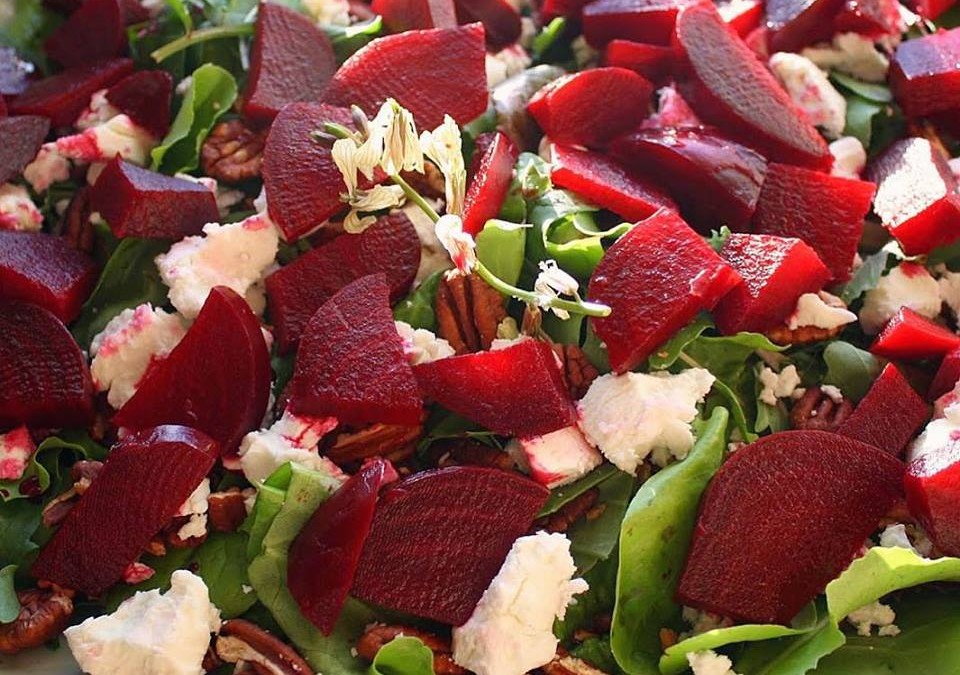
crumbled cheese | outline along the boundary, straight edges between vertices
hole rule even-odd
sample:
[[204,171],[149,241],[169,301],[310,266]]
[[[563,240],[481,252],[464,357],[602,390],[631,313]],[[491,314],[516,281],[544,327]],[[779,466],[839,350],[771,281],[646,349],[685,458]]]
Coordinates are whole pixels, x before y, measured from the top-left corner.
[[771,56],[769,63],[770,69],[786,90],[797,107],[804,112],[810,123],[823,129],[826,136],[837,139],[842,133],[846,123],[846,100],[832,85],[824,72],[813,61],[795,53],[779,52]]
[[25,168],[23,172],[23,177],[37,193],[43,193],[54,183],[66,181],[70,178],[71,165],[69,161],[57,151],[56,144],[52,142],[42,145],[37,155]]
[[189,521],[180,528],[177,534],[180,539],[184,540],[203,537],[207,531],[207,515],[209,508],[209,497],[211,492],[209,479],[204,479],[178,510],[176,517],[189,517]]
[[944,269],[938,276],[938,285],[940,298],[949,308],[955,318],[960,318],[960,273],[951,272]]
[[575,62],[579,70],[583,70],[598,65],[600,58],[599,52],[591,47],[583,35],[579,35],[571,41],[571,49],[573,53]]
[[588,443],[577,426],[569,426],[541,436],[525,439],[513,439],[506,445],[506,450],[518,465],[531,475],[534,480],[550,489],[570,483],[584,476],[598,466],[603,461],[600,453]]
[[517,44],[513,44],[494,54],[487,53],[485,65],[488,88],[492,88],[527,69],[533,62],[527,51]]
[[23,477],[28,464],[36,449],[34,442],[26,426],[21,426],[0,435],[0,481],[15,481]]
[[834,161],[831,171],[832,175],[845,178],[859,179],[866,166],[867,158],[866,150],[858,138],[850,136],[844,136],[830,143],[829,149]]
[[449,256],[437,237],[433,221],[415,204],[408,204],[401,209],[414,226],[421,243],[421,253],[420,264],[415,279],[414,286],[418,286],[427,278],[436,272],[450,269],[454,266]]
[[158,140],[124,114],[120,114],[99,125],[89,128],[78,134],[59,138],[54,142],[58,153],[67,158],[79,163],[87,163],[101,161],[109,161],[119,154],[126,161],[140,165],[146,165],[150,157],[150,151],[157,145]]
[[795,365],[788,365],[778,373],[768,367],[763,366],[759,374],[760,381],[763,386],[759,398],[762,402],[775,407],[779,398],[792,398],[799,387],[801,379]]
[[395,321],[397,331],[404,343],[404,352],[411,364],[416,365],[427,363],[455,355],[455,351],[445,339],[439,338],[431,331],[424,329],[415,329],[407,323],[402,321]]
[[106,97],[107,89],[101,89],[93,94],[88,105],[77,119],[74,125],[76,128],[82,131],[98,126],[121,114],[121,111],[110,104]]
[[319,26],[333,25],[340,26],[349,26],[351,21],[349,4],[348,0],[303,0],[302,5],[306,12],[314,21]]
[[9,230],[35,232],[41,229],[43,222],[43,216],[40,210],[32,200],[27,190],[22,186],[7,183],[0,186],[0,230]]
[[960,441],[960,403],[952,402],[943,409],[943,416],[932,420],[928,423],[924,430],[909,446],[907,454],[907,461],[911,462],[931,454],[938,453],[947,448],[956,447]]
[[141,562],[135,561],[127,566],[124,570],[122,576],[122,580],[129,585],[136,585],[145,581],[153,577],[156,572],[153,568]]
[[833,301],[834,297],[823,292],[819,293],[806,293],[800,296],[794,311],[787,319],[787,325],[792,330],[806,326],[810,326],[823,329],[833,329],[855,322],[857,318],[856,314],[843,307],[833,306],[824,301],[824,295]]
[[876,48],[872,40],[857,33],[841,33],[834,36],[831,44],[824,44],[804,49],[801,54],[823,69],[836,69],[863,81],[879,83],[885,81],[889,67],[889,59]]
[[239,450],[241,470],[251,484],[258,485],[265,480],[277,469],[288,462],[293,462],[342,480],[347,479],[344,473],[329,459],[320,455],[317,448],[320,439],[337,426],[336,418],[314,418],[292,414],[288,409],[280,419],[268,429],[248,433],[242,441]]
[[940,289],[938,283],[922,265],[910,262],[903,262],[881,278],[877,286],[866,293],[859,318],[864,332],[871,335],[879,332],[890,318],[894,316],[901,307],[907,307],[927,318],[932,318],[940,313],[941,307]]
[[822,393],[830,398],[834,403],[838,404],[842,403],[844,397],[841,390],[837,387],[832,385],[822,385],[820,388]]
[[896,617],[893,609],[889,606],[876,601],[850,613],[845,619],[855,627],[859,636],[869,637],[873,626],[878,627],[877,635],[882,636],[897,636],[901,631],[894,623]]
[[732,670],[733,662],[726,656],[720,655],[711,650],[703,650],[705,651],[692,652],[687,654],[687,660],[694,675],[738,675]]
[[683,635],[687,637],[698,635],[709,631],[728,627],[733,625],[733,621],[726,617],[686,606],[683,606],[681,615],[683,620],[691,626],[691,630]]
[[906,527],[903,523],[895,523],[885,527],[879,538],[880,546],[886,548],[905,548],[921,555],[923,555],[913,543],[910,538],[907,532]]

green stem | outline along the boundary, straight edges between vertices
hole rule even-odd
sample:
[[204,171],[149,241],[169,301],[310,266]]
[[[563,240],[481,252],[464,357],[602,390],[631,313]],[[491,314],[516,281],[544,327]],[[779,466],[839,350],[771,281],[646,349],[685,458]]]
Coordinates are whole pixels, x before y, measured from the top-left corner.
[[151,56],[158,64],[177,53],[186,49],[193,45],[212,40],[233,37],[242,37],[252,35],[253,31],[253,24],[244,24],[228,26],[216,26],[195,30],[164,45],[151,53]]
[[[502,294],[513,297],[529,304],[538,305],[538,299],[535,293],[508,284],[495,275],[481,262],[477,260],[473,270],[492,287]],[[557,298],[551,301],[550,307],[566,311],[575,314],[597,317],[605,317],[610,315],[612,309],[605,305],[584,301],[571,301]]]
[[400,175],[394,174],[389,176],[390,180],[395,184],[401,187],[406,197],[413,202],[435,223],[440,219],[439,215],[431,205],[404,179]]

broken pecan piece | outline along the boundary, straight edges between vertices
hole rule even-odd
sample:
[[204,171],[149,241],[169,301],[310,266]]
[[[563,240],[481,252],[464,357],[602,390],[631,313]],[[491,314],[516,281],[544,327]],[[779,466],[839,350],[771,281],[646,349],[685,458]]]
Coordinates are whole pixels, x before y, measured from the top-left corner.
[[404,461],[410,457],[416,449],[417,442],[422,433],[422,426],[387,425],[378,423],[369,426],[358,431],[341,433],[337,436],[334,444],[327,449],[325,453],[334,463],[341,465],[359,461],[372,457],[379,456],[396,463]]
[[232,488],[224,492],[216,492],[211,494],[208,499],[208,520],[212,529],[221,532],[234,532],[240,527],[246,518],[247,514],[245,502],[246,498],[239,488]]
[[[833,328],[825,328],[809,325],[791,329],[785,322],[766,331],[766,336],[773,342],[780,345],[803,345],[832,339],[841,333],[845,326],[840,326]],[[838,297],[826,292],[820,292],[819,297],[830,307],[846,309],[847,305]]]
[[462,465],[494,468],[506,471],[513,471],[516,467],[515,462],[511,456],[498,448],[465,438],[455,438],[436,443],[431,450],[440,466]]
[[458,355],[489,349],[493,341],[497,336],[497,327],[506,316],[506,310],[503,296],[475,274],[464,275],[453,273],[444,276],[438,288],[436,300],[436,313],[438,329],[438,335],[448,341]]
[[79,498],[86,490],[103,466],[102,462],[91,460],[82,460],[75,463],[71,468],[71,477],[74,481],[73,486],[50,501],[44,508],[42,514],[42,522],[49,529],[62,523]]
[[225,183],[237,183],[259,176],[268,129],[258,130],[249,129],[240,119],[233,119],[216,125],[203,143],[201,154],[202,168],[207,175]]
[[846,397],[838,404],[818,387],[810,387],[794,405],[790,413],[791,424],[794,429],[834,431],[848,418],[853,411],[853,406]]
[[574,400],[578,400],[584,396],[592,383],[599,375],[598,371],[593,365],[579,346],[570,344],[552,344],[553,348],[562,362],[565,382]]
[[95,231],[90,219],[91,211],[89,199],[89,187],[84,186],[74,194],[63,216],[63,231],[66,241],[74,248],[90,254],[94,250],[95,236]]
[[18,591],[17,595],[21,605],[20,613],[12,623],[0,624],[0,654],[15,654],[21,651],[39,646],[56,637],[66,628],[73,611],[73,603],[69,594],[61,589],[52,588],[43,590],[37,589]]
[[466,675],[468,671],[456,664],[453,660],[450,640],[422,630],[407,626],[394,625],[373,624],[367,627],[366,631],[356,644],[356,650],[359,657],[372,662],[377,653],[383,646],[399,636],[404,636],[417,638],[434,653],[434,669],[435,675]]
[[314,672],[308,663],[291,647],[257,625],[242,619],[232,619],[223,623],[219,636],[216,640],[216,655],[225,662],[232,663],[244,662],[253,665],[258,672],[263,672],[273,675],[309,675]]
[[534,522],[533,531],[544,530],[550,533],[564,533],[576,522],[587,516],[596,504],[599,492],[597,488],[592,488],[565,504],[555,512],[539,519]]

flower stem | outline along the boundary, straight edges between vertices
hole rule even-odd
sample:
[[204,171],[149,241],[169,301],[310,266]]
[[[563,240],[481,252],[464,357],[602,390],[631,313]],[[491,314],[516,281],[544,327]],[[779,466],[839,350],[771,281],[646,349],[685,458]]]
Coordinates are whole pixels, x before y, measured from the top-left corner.
[[253,31],[253,24],[243,24],[227,26],[216,26],[195,30],[164,45],[151,53],[151,57],[158,63],[196,44],[211,40],[233,37],[242,37],[252,35]]
[[[483,263],[477,260],[474,267],[474,272],[501,294],[513,297],[529,304],[538,305],[538,299],[535,293],[508,284],[492,273]],[[611,308],[602,304],[584,301],[573,301],[556,298],[551,301],[549,306],[575,314],[597,317],[605,317],[610,315]]]
[[414,189],[407,181],[397,174],[392,174],[389,177],[392,182],[400,187],[408,199],[413,202],[435,223],[441,218],[436,211],[417,190]]

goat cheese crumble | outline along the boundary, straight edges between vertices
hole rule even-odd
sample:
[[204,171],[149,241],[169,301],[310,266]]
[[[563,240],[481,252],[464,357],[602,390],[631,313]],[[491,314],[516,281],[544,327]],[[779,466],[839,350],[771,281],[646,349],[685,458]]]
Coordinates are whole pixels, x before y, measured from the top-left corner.
[[829,143],[829,150],[834,160],[830,175],[853,179],[859,179],[866,166],[867,160],[866,150],[857,137],[845,136]]
[[806,48],[801,53],[819,67],[827,70],[834,69],[866,82],[880,83],[885,81],[889,67],[889,59],[877,49],[872,40],[857,33],[837,33],[833,38],[832,43]]
[[772,406],[776,405],[778,399],[793,397],[798,391],[802,394],[800,387],[801,379],[795,365],[788,365],[778,373],[765,366],[760,370],[759,379],[763,387],[758,397],[762,402]]
[[872,627],[878,627],[877,635],[882,637],[887,636],[897,636],[900,632],[899,627],[895,625],[895,611],[889,606],[876,601],[850,613],[845,619],[856,628],[858,635],[868,637],[872,634]]
[[320,455],[317,446],[320,440],[337,426],[336,418],[318,418],[296,415],[287,409],[280,419],[269,428],[248,433],[242,441],[239,449],[240,467],[248,481],[255,486],[263,482],[277,469],[288,462],[294,462],[316,471],[324,473],[339,480],[346,480],[346,475],[329,459]]
[[412,365],[427,363],[455,355],[455,351],[445,339],[439,338],[431,331],[424,329],[415,329],[407,323],[402,321],[395,321],[397,331],[403,341],[405,354]]
[[830,82],[827,76],[815,63],[801,55],[785,52],[779,52],[771,56],[769,63],[772,72],[788,93],[796,106],[804,112],[809,122],[815,126],[820,127],[829,138],[840,138],[846,123],[846,101]]
[[911,262],[903,262],[881,279],[875,288],[867,291],[859,317],[864,332],[871,335],[878,333],[889,320],[903,307],[907,307],[927,318],[932,318],[941,312],[940,286],[923,265]]
[[26,426],[21,426],[0,435],[0,481],[11,481],[18,480],[23,477],[28,464],[36,449],[34,442]]
[[824,301],[825,292],[819,293],[806,293],[800,296],[794,311],[787,319],[787,326],[792,330],[806,326],[810,326],[823,329],[835,329],[857,321],[857,315],[843,307],[833,306]]
[[694,675],[738,675],[732,670],[733,662],[726,656],[718,654],[712,650],[703,650],[705,651],[692,652],[687,654],[687,661]]
[[506,445],[506,450],[518,465],[531,475],[534,480],[550,489],[568,484],[586,475],[603,462],[600,453],[588,443],[577,426],[569,426],[540,436],[526,439],[513,439]]
[[40,210],[32,200],[25,187],[8,183],[0,186],[0,230],[8,230],[36,232],[41,229],[43,222],[43,216]]

